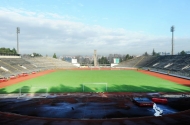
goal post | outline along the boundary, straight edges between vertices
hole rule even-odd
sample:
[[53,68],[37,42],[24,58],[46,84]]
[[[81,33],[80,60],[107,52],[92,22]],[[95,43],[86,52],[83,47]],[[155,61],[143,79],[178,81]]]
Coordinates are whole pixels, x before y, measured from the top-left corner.
[[40,98],[49,96],[48,95],[48,87],[37,87],[25,86],[20,88],[19,89],[19,97],[18,98],[24,97],[28,98],[28,97],[32,98],[36,98],[40,97]]
[[[98,92],[96,91],[100,91],[97,89],[101,87],[100,86],[102,87],[103,85],[103,91],[106,92],[107,92],[108,88],[108,84],[106,83],[83,83],[82,86],[82,91],[85,92],[85,87],[87,89],[88,86],[90,90]],[[95,87],[95,88],[94,89],[94,87]]]

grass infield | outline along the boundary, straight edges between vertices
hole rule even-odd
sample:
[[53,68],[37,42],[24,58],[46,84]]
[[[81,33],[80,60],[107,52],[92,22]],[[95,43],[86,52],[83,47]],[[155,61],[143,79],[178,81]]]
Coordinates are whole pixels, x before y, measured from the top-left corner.
[[[35,78],[4,88],[0,89],[0,93],[17,93],[19,92],[19,88],[22,88],[22,92],[45,92],[46,90],[50,93],[69,92],[83,92],[83,84],[85,85],[84,88],[84,92],[106,92],[106,85],[104,84],[93,84],[96,83],[107,83],[107,92],[190,92],[190,87],[185,86],[169,81],[159,78],[145,74],[132,70],[78,70],[60,70],[46,75]],[[89,83],[94,83],[92,84]],[[43,88],[48,88],[46,89]]]

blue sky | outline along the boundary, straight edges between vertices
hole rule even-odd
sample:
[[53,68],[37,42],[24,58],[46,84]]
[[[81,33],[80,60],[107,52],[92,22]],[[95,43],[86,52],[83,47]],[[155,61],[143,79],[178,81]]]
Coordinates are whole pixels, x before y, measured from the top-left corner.
[[0,31],[0,47],[5,47],[16,48],[16,37],[15,30],[18,25],[22,31],[19,35],[20,45],[20,51],[22,54],[36,52],[45,55],[53,55],[54,52],[58,55],[92,55],[95,48],[100,55],[107,55],[111,53],[141,55],[145,52],[151,53],[154,48],[156,52],[171,52],[171,35],[170,28],[173,24],[175,28],[174,36],[175,44],[174,52],[176,53],[183,50],[188,51],[190,50],[190,15],[190,0],[0,0],[0,24],[1,22]]

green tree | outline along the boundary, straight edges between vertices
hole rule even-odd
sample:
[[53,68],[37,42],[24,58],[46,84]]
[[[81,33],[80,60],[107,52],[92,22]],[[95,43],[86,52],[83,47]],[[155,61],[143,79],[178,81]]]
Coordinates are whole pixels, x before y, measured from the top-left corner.
[[94,65],[94,59],[91,64],[92,64],[93,67]]
[[42,55],[38,53],[33,53],[33,56],[36,57],[41,57]]
[[130,56],[128,53],[125,57],[124,61],[125,59],[125,61],[133,58],[133,56]]
[[57,58],[56,54],[54,52],[53,58]]
[[0,53],[5,54],[17,54],[17,52],[15,48],[14,48],[11,50],[10,48],[6,48],[2,47],[1,49],[0,47]]
[[180,53],[180,55],[186,55],[186,53],[183,49]]
[[156,55],[156,51],[155,53],[154,48],[152,54],[154,56]]
[[124,61],[123,60],[120,56],[119,61],[120,63]]
[[144,54],[144,56],[148,56],[149,55],[146,51]]
[[0,47],[0,53],[6,54],[6,48],[2,47],[1,49]]
[[101,57],[103,58],[98,59],[99,64],[109,64],[109,62],[107,58],[105,57]]
[[156,56],[160,56],[160,53],[156,53]]
[[130,56],[128,53],[125,58],[125,60],[127,60],[131,57]]
[[15,48],[12,49],[13,54],[17,54],[17,52]]

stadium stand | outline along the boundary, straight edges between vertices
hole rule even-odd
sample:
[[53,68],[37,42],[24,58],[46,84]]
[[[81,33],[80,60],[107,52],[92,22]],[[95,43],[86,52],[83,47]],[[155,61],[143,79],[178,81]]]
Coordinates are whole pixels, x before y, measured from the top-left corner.
[[[8,73],[2,69],[0,67],[0,77],[2,77],[10,75],[9,74],[9,71]],[[5,76],[3,76],[3,75],[4,75]]]
[[190,54],[185,54],[187,55],[174,55],[156,56],[142,56],[132,59],[119,63],[120,64],[113,67],[130,67],[141,68],[157,72],[171,75],[184,78],[190,79]]
[[32,64],[32,65],[45,70],[48,69],[56,69],[65,68],[63,69],[68,68],[76,68],[76,66],[75,66],[71,63],[66,62],[61,60],[49,57],[29,57],[25,58],[22,59],[24,59]]
[[[115,66],[113,67],[126,67],[141,68],[157,72],[181,77],[190,79],[190,55],[188,54],[186,55],[175,55],[155,56],[142,56],[138,57],[122,62]],[[49,57],[36,57],[24,56],[26,57],[18,58],[0,58],[0,76],[5,77],[9,77],[13,75],[19,75],[17,74],[27,73],[29,74],[33,72],[37,72],[41,70],[56,69],[62,69],[77,68],[77,66],[76,66],[71,63],[57,59]]]
[[143,66],[153,71],[157,71],[158,72],[167,74],[179,77],[186,78],[190,79],[190,55],[168,55],[164,56],[160,56],[158,57],[150,63],[146,65]]
[[134,67],[138,68],[139,67],[143,67],[143,66],[148,64],[148,63],[156,58],[155,56],[139,56],[141,57],[137,57],[126,61],[124,61],[113,67]]
[[39,69],[35,68],[31,65],[32,64],[28,62],[21,58],[1,58],[0,61],[0,76],[7,77],[7,78],[11,76],[16,76],[20,74],[26,73],[28,74],[35,71],[39,71]]
[[0,77],[4,77],[9,78],[12,76],[16,76],[20,75],[24,73],[26,74],[30,74],[34,72],[37,72],[43,70],[53,69],[72,68],[76,68],[76,66],[75,66],[71,63],[66,62],[61,60],[49,57],[32,57],[14,58],[5,58],[1,57],[0,60]]
[[182,71],[182,70],[187,68],[184,68],[190,64],[190,55],[174,55],[172,56],[160,56],[156,59],[158,60],[155,60],[147,65],[145,65],[145,67],[149,67],[163,69],[177,71]]

